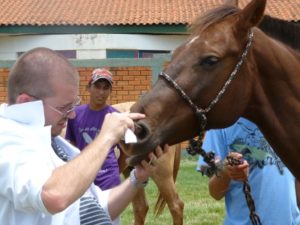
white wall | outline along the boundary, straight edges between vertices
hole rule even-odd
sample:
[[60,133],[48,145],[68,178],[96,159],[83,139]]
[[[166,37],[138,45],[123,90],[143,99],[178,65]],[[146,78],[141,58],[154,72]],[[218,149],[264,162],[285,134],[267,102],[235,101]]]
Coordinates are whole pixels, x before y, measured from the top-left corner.
[[181,44],[188,37],[184,35],[142,35],[120,34],[79,34],[77,35],[31,35],[9,36],[0,36],[0,60],[13,60],[17,58],[17,52],[24,52],[36,47],[47,47],[56,50],[77,50],[77,59],[96,59],[105,58],[106,54],[106,49],[151,50],[161,50],[172,51]]

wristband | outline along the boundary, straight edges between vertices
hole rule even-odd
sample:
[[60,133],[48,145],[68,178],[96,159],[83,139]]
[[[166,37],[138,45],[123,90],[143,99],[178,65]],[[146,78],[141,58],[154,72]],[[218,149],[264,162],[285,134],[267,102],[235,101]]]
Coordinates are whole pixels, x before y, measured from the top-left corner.
[[133,169],[130,173],[130,182],[133,186],[137,188],[141,188],[145,187],[148,183],[148,178],[146,181],[142,182],[141,182],[136,178],[135,171],[137,170]]

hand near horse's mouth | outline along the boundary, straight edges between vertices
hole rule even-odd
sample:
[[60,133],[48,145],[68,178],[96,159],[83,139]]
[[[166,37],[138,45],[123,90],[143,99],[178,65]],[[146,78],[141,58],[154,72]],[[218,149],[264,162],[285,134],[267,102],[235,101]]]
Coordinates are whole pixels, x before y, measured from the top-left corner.
[[[147,155],[146,159],[142,160],[136,164],[137,167],[141,166],[146,169],[150,176],[155,176],[156,173],[161,170],[161,166],[162,168],[165,160],[166,162],[166,157],[168,157],[169,147],[166,143],[163,147],[159,146],[158,146],[151,152]],[[131,156],[134,157],[139,157],[137,156]]]
[[[128,165],[133,166],[135,166],[139,164],[143,161],[150,165],[156,165],[157,159],[158,157],[159,159],[160,155],[157,155],[157,150],[153,150],[152,152],[146,154],[136,155],[129,156],[127,160]],[[169,147],[164,147],[164,149],[167,148]],[[164,150],[164,152],[167,151],[169,150]],[[162,147],[159,148],[163,149]]]

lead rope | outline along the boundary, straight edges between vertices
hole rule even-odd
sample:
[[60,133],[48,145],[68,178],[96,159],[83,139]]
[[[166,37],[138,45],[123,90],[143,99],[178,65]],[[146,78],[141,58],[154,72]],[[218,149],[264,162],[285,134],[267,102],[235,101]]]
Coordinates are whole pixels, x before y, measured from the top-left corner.
[[[219,172],[223,169],[224,164],[221,160],[216,162],[215,157],[215,153],[213,152],[206,152],[202,147],[204,135],[205,131],[201,131],[197,139],[193,139],[189,140],[189,145],[186,149],[189,154],[193,156],[197,154],[200,154],[203,158],[204,162],[208,165],[206,166],[201,166],[201,171],[202,175],[206,175],[206,176],[210,177],[214,175],[219,176]],[[251,188],[249,184],[248,180],[243,182],[243,190],[245,197],[250,213],[249,217],[253,225],[261,225],[261,223],[260,219],[258,215],[255,211],[255,206],[254,201],[251,194]],[[227,155],[226,159],[229,165],[233,166],[234,165],[239,165],[243,163],[243,160],[240,160]]]
[[[260,219],[258,215],[255,211],[255,206],[254,201],[251,195],[251,188],[249,183],[247,179],[246,181],[243,182],[243,190],[246,200],[248,207],[250,211],[250,215],[249,216],[251,220],[253,225],[261,225],[261,223]],[[229,165],[233,166],[234,165],[239,165],[243,163],[243,159],[238,159],[228,156],[226,158]]]

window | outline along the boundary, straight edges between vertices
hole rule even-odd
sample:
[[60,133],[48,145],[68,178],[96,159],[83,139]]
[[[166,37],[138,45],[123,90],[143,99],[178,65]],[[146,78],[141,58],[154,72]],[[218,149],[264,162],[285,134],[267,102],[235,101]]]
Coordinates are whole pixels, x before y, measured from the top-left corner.
[[166,51],[146,50],[107,50],[106,53],[106,57],[109,58],[152,58],[154,54],[166,54],[170,53],[170,51]]

